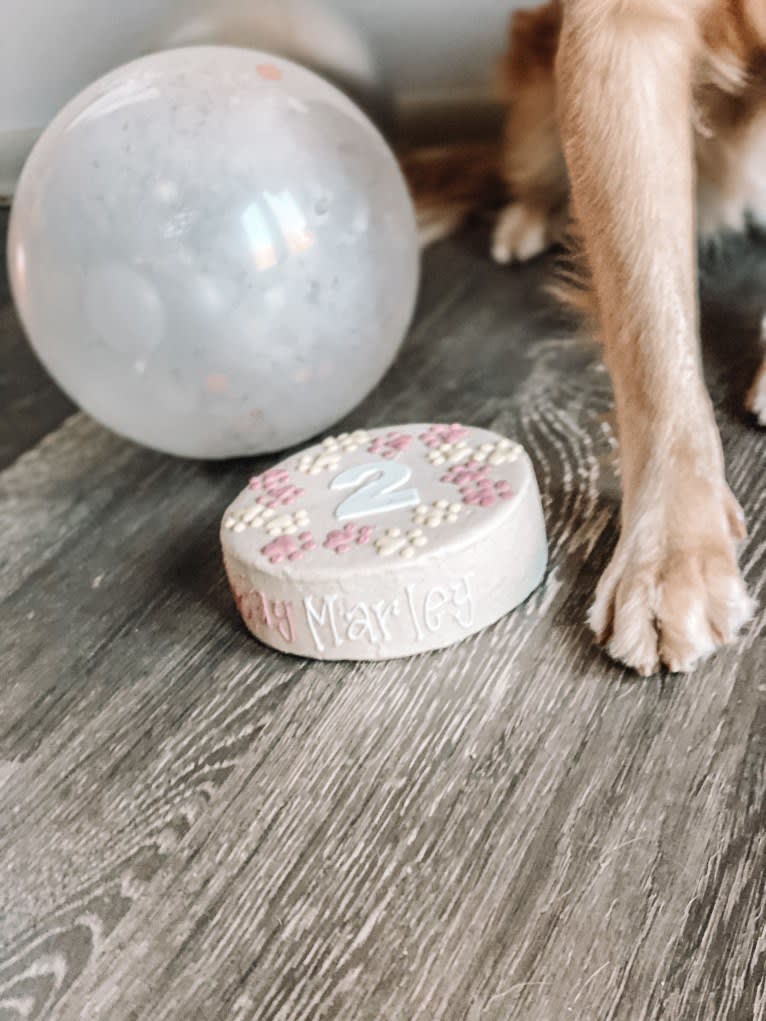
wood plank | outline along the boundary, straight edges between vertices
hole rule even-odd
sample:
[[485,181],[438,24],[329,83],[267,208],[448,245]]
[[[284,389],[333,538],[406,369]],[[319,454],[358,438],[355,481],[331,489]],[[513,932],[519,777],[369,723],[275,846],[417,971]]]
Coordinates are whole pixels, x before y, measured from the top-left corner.
[[[583,628],[584,608],[615,539],[617,487],[611,460],[610,387],[596,353],[581,345],[541,293],[549,262],[507,273],[487,264],[479,234],[429,252],[417,320],[402,354],[379,390],[347,420],[349,426],[419,419],[463,420],[509,433],[527,446],[538,469],[551,539],[551,569],[542,590],[496,626],[451,650],[392,664],[317,664],[274,654],[252,642],[238,621],[222,573],[216,539],[218,515],[260,461],[204,466],[141,451],[77,414],[1,472],[0,685],[0,1019],[292,1021],[341,1018],[345,1021],[546,1021],[559,1018],[694,1021],[766,1017],[766,660],[763,609],[739,646],[722,653],[691,678],[638,681],[595,650]],[[766,552],[763,438],[736,413],[732,393],[754,355],[744,342],[723,371],[721,349],[748,332],[764,263],[756,252],[707,292],[708,321],[715,327],[709,362],[732,480],[752,523],[743,561],[752,592],[764,603]]]
[[[8,465],[22,452],[35,444],[74,410],[73,406],[43,370],[27,341],[13,309],[7,275],[4,271],[0,273],[0,408],[0,469]],[[3,256],[10,210],[0,207],[0,236]]]

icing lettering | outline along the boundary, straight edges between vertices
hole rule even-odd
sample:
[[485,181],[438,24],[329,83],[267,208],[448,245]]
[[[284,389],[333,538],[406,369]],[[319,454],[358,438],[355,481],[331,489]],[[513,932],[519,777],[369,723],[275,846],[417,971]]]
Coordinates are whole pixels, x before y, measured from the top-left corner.
[[474,605],[471,596],[469,583],[470,575],[466,575],[459,580],[459,582],[452,586],[452,594],[453,604],[455,608],[455,618],[459,625],[466,629],[470,628],[473,624],[474,616]]
[[373,615],[366,603],[360,602],[351,608],[347,615],[348,623],[347,637],[349,641],[364,639],[374,643],[378,639]]
[[469,576],[464,576],[459,581],[448,588],[434,587],[426,594],[423,614],[425,625],[432,633],[441,630],[445,614],[449,616],[465,629],[469,628],[473,622],[473,603],[471,597],[469,585]]
[[391,603],[387,605],[381,600],[372,606],[382,637],[384,641],[390,641],[392,637],[386,622],[386,616],[399,616],[399,601],[395,600]]
[[287,643],[293,643],[295,636],[293,618],[293,605],[290,601],[278,600],[269,600],[264,593],[259,593],[261,601],[263,616],[265,625],[277,631]]
[[271,599],[264,593],[258,590],[253,590],[239,599],[240,609],[246,620],[254,622],[277,632],[288,644],[294,642],[296,636],[292,602],[283,600]]
[[448,605],[449,599],[448,593],[445,589],[438,587],[434,587],[427,593],[424,604],[424,611],[423,613],[425,625],[431,632],[436,632],[440,630],[442,624],[444,608]]
[[322,599],[321,611],[314,610],[313,597],[307,596],[303,601],[307,622],[315,645],[318,651],[323,652],[325,647],[316,626],[324,627],[328,619],[333,642],[337,647],[344,643],[336,628],[336,623],[334,613],[334,604],[336,597],[333,595]]
[[409,583],[405,589],[409,611],[415,631],[416,640],[421,641],[424,635],[419,623],[414,594],[415,586]]
[[[405,587],[405,599],[382,600],[372,603],[362,600],[349,605],[334,595],[317,599],[311,595],[303,599],[306,623],[317,651],[321,653],[328,648],[338,648],[346,642],[351,643],[361,641],[374,645],[382,645],[392,642],[411,626],[416,641],[422,642],[428,632],[437,633],[454,624],[467,631],[473,624],[474,609],[468,575],[448,585],[437,585],[420,592],[413,583]],[[395,623],[395,618],[401,618],[401,623]]]

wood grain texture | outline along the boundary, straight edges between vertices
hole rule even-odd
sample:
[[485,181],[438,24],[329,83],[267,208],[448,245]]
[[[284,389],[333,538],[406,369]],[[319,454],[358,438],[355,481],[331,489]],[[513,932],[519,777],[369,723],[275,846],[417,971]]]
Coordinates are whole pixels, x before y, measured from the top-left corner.
[[[217,544],[218,515],[262,461],[204,465],[165,458],[115,438],[82,415],[27,416],[18,432],[3,422],[8,458],[0,485],[0,1021],[322,1021],[741,1021],[766,1018],[766,655],[763,608],[743,640],[690,677],[639,681],[606,661],[583,629],[584,609],[615,540],[616,498],[608,380],[595,353],[576,341],[541,293],[550,262],[508,272],[487,263],[484,237],[470,236],[429,252],[416,324],[394,369],[347,425],[457,419],[509,433],[527,446],[538,470],[550,533],[551,567],[545,584],[524,606],[481,635],[447,651],[389,664],[320,664],[271,653],[247,637],[227,591]],[[750,368],[766,253],[753,246],[728,251],[706,291],[709,360],[732,484],[751,520],[742,562],[752,591],[762,605],[766,583],[765,440],[738,413],[735,395]],[[0,317],[5,415],[30,393],[54,393],[41,373],[17,372],[17,329],[4,291]]]

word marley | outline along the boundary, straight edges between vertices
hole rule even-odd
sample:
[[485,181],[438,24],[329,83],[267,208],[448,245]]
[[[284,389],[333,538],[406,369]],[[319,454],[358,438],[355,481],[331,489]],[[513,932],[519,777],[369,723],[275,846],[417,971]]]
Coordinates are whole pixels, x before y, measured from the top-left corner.
[[429,634],[437,634],[447,622],[455,622],[468,632],[474,622],[474,608],[470,585],[470,574],[448,584],[420,587],[415,584],[406,584],[400,596],[389,600],[366,601],[362,599],[350,605],[337,595],[305,596],[300,603],[298,613],[292,601],[269,598],[265,593],[254,589],[247,598],[248,607],[242,607],[246,615],[259,618],[258,623],[277,632],[286,644],[291,644],[301,637],[300,630],[307,629],[317,653],[323,653],[328,649],[339,650],[346,644],[362,640],[379,646],[401,638],[403,629],[409,629],[409,638],[419,643]]

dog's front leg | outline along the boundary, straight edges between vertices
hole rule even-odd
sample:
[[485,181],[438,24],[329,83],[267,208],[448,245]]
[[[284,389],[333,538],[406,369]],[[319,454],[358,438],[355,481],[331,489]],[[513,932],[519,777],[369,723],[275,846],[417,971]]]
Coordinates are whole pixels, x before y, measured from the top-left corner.
[[616,402],[624,489],[620,538],[613,559],[600,582],[590,617],[592,627],[614,657],[648,675],[663,665],[683,672],[733,637],[752,611],[738,570],[734,540],[745,533],[741,511],[726,485],[720,441],[701,371],[698,341],[691,102],[697,21],[708,0],[567,0],[557,68],[562,128],[576,218],[584,240]]

